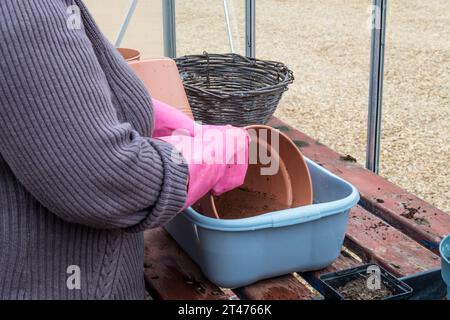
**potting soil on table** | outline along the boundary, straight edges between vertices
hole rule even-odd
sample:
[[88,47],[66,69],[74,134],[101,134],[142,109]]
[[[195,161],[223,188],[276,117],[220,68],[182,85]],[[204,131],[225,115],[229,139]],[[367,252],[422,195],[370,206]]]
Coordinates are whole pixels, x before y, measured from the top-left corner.
[[348,282],[344,285],[336,289],[346,300],[380,300],[388,297],[394,293],[381,281],[379,289],[370,289],[367,284],[367,277],[361,276],[357,278]]

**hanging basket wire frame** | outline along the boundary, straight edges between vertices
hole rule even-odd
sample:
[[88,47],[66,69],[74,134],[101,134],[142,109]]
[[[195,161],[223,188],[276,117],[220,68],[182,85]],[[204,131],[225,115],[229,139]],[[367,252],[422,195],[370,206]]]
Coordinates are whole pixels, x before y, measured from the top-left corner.
[[293,72],[280,62],[255,59],[232,53],[224,54],[209,54],[205,52],[201,55],[189,55],[175,58],[195,119],[205,124],[245,126],[252,124],[266,124],[275,111],[283,94],[294,80]]

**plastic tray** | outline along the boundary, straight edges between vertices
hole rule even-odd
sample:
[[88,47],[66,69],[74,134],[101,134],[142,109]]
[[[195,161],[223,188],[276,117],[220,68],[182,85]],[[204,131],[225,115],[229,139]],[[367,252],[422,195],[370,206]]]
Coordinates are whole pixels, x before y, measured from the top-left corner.
[[381,271],[379,272],[381,282],[392,292],[392,295],[381,300],[403,300],[409,298],[413,292],[412,288],[402,281],[398,279],[381,267],[373,263],[357,267],[327,274],[320,276],[320,281],[322,282],[323,292],[325,299],[338,300],[346,300],[338,291],[338,288],[355,279],[363,275],[367,277],[368,267],[375,266]]
[[293,272],[307,271],[321,269],[333,263],[340,253],[346,230],[349,210],[359,201],[359,193],[353,186],[306,158],[312,179],[314,195],[314,204],[306,206],[273,212],[250,218],[230,220],[220,220],[206,217],[189,208],[166,225],[167,230],[177,242],[200,267],[206,277],[219,286],[231,288],[243,286],[259,280]]
[[448,235],[448,236],[444,238],[440,244],[441,263],[442,267],[442,275],[443,279],[447,286],[447,299],[450,300],[450,235]]

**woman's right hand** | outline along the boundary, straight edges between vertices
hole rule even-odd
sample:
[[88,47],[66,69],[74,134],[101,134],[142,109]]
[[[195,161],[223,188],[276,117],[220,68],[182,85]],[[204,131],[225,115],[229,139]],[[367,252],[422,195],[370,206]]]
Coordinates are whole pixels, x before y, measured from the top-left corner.
[[193,119],[188,116],[181,111],[165,103],[154,98],[151,98],[152,102],[153,111],[154,117],[154,126],[152,136],[154,138],[163,137],[172,135],[174,131],[182,129],[190,136],[194,136],[196,131],[201,125],[196,123]]
[[[236,188],[243,184],[248,166],[248,150],[250,138],[246,130],[242,128],[238,128],[230,126],[201,126],[201,130],[196,130],[196,135],[192,137],[183,133],[177,134],[176,130],[173,135],[157,138],[172,145],[181,153],[189,168],[189,179],[187,197],[183,210],[196,202],[210,191],[215,195],[218,195]],[[173,155],[173,161],[181,161],[178,155]]]

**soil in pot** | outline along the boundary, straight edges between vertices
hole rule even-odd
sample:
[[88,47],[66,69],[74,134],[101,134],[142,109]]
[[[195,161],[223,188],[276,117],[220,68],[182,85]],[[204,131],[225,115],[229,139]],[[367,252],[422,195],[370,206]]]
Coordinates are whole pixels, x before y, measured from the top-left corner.
[[337,288],[336,291],[340,294],[347,300],[379,300],[387,298],[393,295],[393,292],[381,281],[379,289],[372,290],[368,288],[367,283],[367,278],[361,275],[360,276],[348,282],[344,285]]
[[214,197],[215,205],[222,219],[236,219],[256,216],[262,214],[269,212],[281,210],[289,208],[288,206],[277,199],[276,195],[258,191],[254,191],[244,187],[241,187],[226,193],[219,197]]

